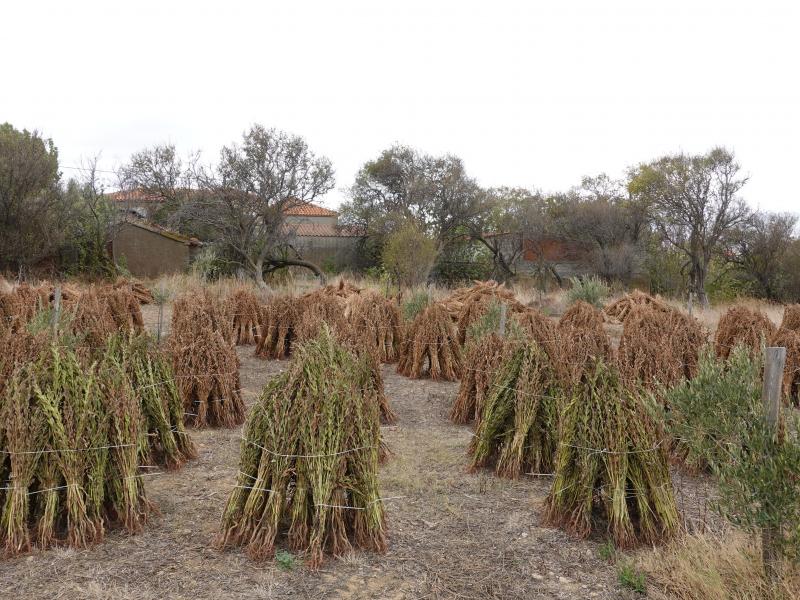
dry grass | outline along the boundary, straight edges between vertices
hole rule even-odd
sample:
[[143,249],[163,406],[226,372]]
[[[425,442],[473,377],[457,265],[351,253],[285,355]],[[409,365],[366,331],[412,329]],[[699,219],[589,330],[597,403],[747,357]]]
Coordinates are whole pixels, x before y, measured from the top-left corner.
[[750,349],[751,353],[760,356],[762,345],[774,335],[777,329],[774,323],[764,313],[745,306],[741,305],[730,308],[719,321],[715,337],[715,351],[719,357],[725,359],[736,345],[743,345]]
[[374,291],[365,291],[359,294],[351,296],[346,306],[346,317],[350,325],[351,335],[367,348],[367,351],[382,363],[393,363],[397,361],[403,334],[403,324],[401,312],[397,303]]
[[793,330],[782,327],[767,341],[771,346],[786,347],[786,360],[783,379],[783,398],[785,403],[790,404],[800,405],[800,330]]
[[682,536],[663,546],[640,554],[637,558],[638,567],[647,573],[648,581],[648,596],[657,600],[790,600],[800,597],[800,573],[788,564],[783,566],[783,575],[774,587],[765,578],[761,560],[760,546],[756,540],[744,534],[731,531],[723,537],[717,537],[710,534]]
[[594,364],[595,359],[602,359],[608,362],[613,362],[615,358],[610,339],[603,326],[603,313],[584,301],[577,301],[561,317],[557,326],[557,331],[561,355],[563,376],[566,384],[574,384],[578,382],[588,365]]
[[654,297],[639,290],[634,290],[633,292],[626,294],[622,297],[608,304],[604,308],[604,313],[610,318],[623,324],[635,308],[648,307],[654,311],[665,312],[669,312],[673,309],[659,297]]
[[783,318],[781,324],[781,328],[800,332],[800,304],[785,306]]
[[255,352],[256,357],[267,359],[282,359],[289,356],[294,338],[299,315],[297,299],[289,296],[279,296],[271,299],[261,307],[259,315],[259,337]]
[[458,395],[451,410],[450,417],[453,422],[459,424],[464,424],[480,420],[486,398],[489,393],[493,376],[504,360],[507,339],[499,336],[495,333],[491,333],[474,342],[467,345],[463,361],[462,372]]
[[243,287],[234,291],[225,301],[224,311],[230,320],[233,333],[233,339],[236,345],[250,345],[256,343],[260,339],[259,328],[259,323],[261,311],[261,305],[256,294],[247,288]]

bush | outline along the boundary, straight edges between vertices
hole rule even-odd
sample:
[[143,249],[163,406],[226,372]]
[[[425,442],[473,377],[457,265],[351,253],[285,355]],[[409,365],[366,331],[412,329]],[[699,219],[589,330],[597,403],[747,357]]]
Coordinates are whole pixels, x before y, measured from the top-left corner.
[[604,302],[609,295],[610,291],[607,286],[600,278],[594,277],[582,279],[575,277],[570,278],[571,287],[567,294],[569,305],[581,300],[599,308]]
[[409,321],[414,319],[414,317],[428,306],[429,302],[428,292],[424,290],[413,293],[410,298],[403,303],[402,309],[404,318]]
[[399,284],[410,287],[422,284],[426,282],[438,253],[436,241],[420,229],[416,224],[409,222],[388,237],[382,253],[383,266]]
[[709,469],[718,478],[719,496],[716,506],[717,511],[732,523],[749,532],[757,532],[765,528],[775,528],[783,532],[776,541],[777,550],[786,557],[795,560],[800,558],[800,472],[800,443],[798,439],[800,420],[794,415],[784,415],[783,434],[777,436],[766,421],[761,401],[761,361],[753,358],[749,349],[737,345],[727,361],[717,360],[708,352],[701,360],[697,377],[675,388],[667,394],[671,409],[669,415],[669,429],[678,442],[678,447],[690,467]]

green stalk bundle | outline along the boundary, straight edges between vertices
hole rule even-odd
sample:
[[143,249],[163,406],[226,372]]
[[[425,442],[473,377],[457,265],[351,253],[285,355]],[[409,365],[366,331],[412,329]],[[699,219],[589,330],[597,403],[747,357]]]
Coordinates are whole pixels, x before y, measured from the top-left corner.
[[235,427],[244,422],[245,407],[241,394],[239,379],[239,360],[231,340],[225,338],[222,330],[230,331],[220,310],[209,297],[200,295],[195,303],[188,297],[181,298],[174,308],[169,346],[178,391],[182,400],[187,424],[196,427],[216,426]]
[[586,370],[562,416],[560,437],[553,484],[546,501],[545,521],[581,538],[586,537],[603,521],[617,548],[628,548],[640,543],[655,543],[674,534],[678,528],[678,517],[669,468],[668,450],[662,443],[664,439],[645,397],[627,388],[614,368],[597,359],[592,368]]
[[197,457],[197,451],[184,426],[184,407],[179,393],[171,363],[166,355],[148,334],[117,334],[109,342],[108,351],[121,364],[140,403],[144,420],[143,427],[145,432],[140,449],[140,460],[143,464],[160,465],[170,469],[178,469],[189,460]]
[[497,475],[514,479],[519,477],[523,472],[548,473],[553,470],[558,436],[558,417],[561,393],[553,366],[547,354],[534,342],[516,344],[506,351],[504,361],[489,384],[484,407],[477,424],[476,433],[471,444],[472,470],[494,464]]
[[380,447],[379,407],[362,391],[368,387],[371,375],[368,365],[337,342],[328,327],[324,326],[317,337],[298,347],[287,370],[269,382],[263,391],[246,424],[239,465],[239,478],[225,508],[218,544],[222,547],[237,545],[245,546],[250,557],[262,559],[272,556],[279,539],[284,539],[293,550],[307,552],[310,568],[319,568],[326,550],[340,557],[354,545],[381,552],[386,549],[385,516],[377,485],[377,469]]
[[3,393],[0,411],[0,475],[5,484],[0,490],[0,540],[8,556],[29,550],[34,543],[41,549],[60,544],[82,548],[101,541],[107,527],[120,526],[131,532],[138,531],[153,508],[146,498],[137,453],[143,434],[139,404],[122,367],[106,354],[100,363],[87,364],[80,353],[63,337],[53,336],[34,357],[17,365]]
[[429,375],[430,379],[455,381],[461,373],[462,351],[458,339],[458,333],[447,310],[442,304],[437,303],[428,306],[416,316],[407,331],[402,343],[400,357],[396,372],[416,380]]

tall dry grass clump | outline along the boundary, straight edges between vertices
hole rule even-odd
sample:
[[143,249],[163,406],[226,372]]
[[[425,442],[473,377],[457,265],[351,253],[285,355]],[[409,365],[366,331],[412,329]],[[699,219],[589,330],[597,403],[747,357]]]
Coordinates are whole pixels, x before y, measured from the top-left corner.
[[403,324],[401,312],[397,303],[376,292],[370,291],[365,291],[349,298],[346,309],[347,319],[355,337],[368,348],[369,353],[375,356],[382,363],[393,363],[397,361],[403,334]]
[[47,290],[31,286],[27,284],[20,284],[10,291],[0,292],[0,327],[14,331],[18,331],[25,327],[30,320],[41,310],[49,307],[50,302]]
[[793,304],[785,307],[783,316],[780,328],[800,332],[800,304]]
[[558,418],[561,401],[561,394],[555,369],[546,353],[535,342],[515,343],[505,354],[503,363],[496,372],[489,385],[483,409],[477,422],[476,433],[470,446],[473,469],[494,464],[496,474],[513,479],[530,472],[536,474],[550,473],[554,466],[558,436]]
[[294,344],[301,344],[316,337],[320,331],[324,323],[338,336],[346,335],[349,325],[346,316],[347,299],[338,293],[322,293],[318,290],[302,297],[298,301],[299,313],[294,332]]
[[116,289],[128,289],[141,305],[152,304],[154,301],[154,296],[152,290],[151,290],[141,282],[134,279],[127,279],[123,277],[119,277],[112,286]]
[[[107,305],[111,316],[118,330],[123,331],[131,330],[136,331],[141,331],[145,328],[139,300],[137,298],[130,289],[124,287],[115,289],[111,286],[103,286],[98,289],[99,295]],[[75,299],[79,301],[79,294]]]
[[428,376],[435,380],[446,380],[453,381],[460,377],[462,358],[461,346],[458,341],[458,332],[447,310],[440,304],[436,303],[429,306],[415,317],[414,321],[409,325],[404,338],[398,363],[397,372],[405,376],[416,379]]
[[746,345],[754,355],[760,356],[762,345],[770,339],[776,332],[776,327],[768,317],[762,313],[744,306],[731,307],[720,319],[717,328],[715,338],[715,348],[717,355],[721,358],[726,359],[736,345]]
[[107,357],[88,366],[82,363],[77,353],[60,338],[53,337],[36,358],[17,367],[4,390],[0,412],[0,476],[6,484],[0,491],[0,540],[7,555],[16,555],[33,547],[46,548],[57,545],[83,548],[102,540],[108,528],[119,527],[129,532],[139,532],[152,510],[139,469],[138,450],[143,435],[140,405],[123,370],[117,362]]
[[318,336],[299,346],[288,369],[270,381],[264,389],[247,422],[241,449],[238,480],[224,511],[219,546],[244,545],[252,558],[261,559],[273,556],[277,542],[284,539],[292,550],[306,552],[311,568],[320,568],[326,550],[339,557],[356,546],[379,552],[386,550],[385,513],[379,492],[377,474],[380,444],[379,416],[376,404],[361,394],[370,377],[369,370],[362,361],[339,345],[328,328],[324,326]]
[[492,280],[486,281],[475,281],[472,286],[457,289],[440,302],[457,324],[459,344],[465,345],[468,331],[471,325],[482,318],[495,305],[502,303],[507,305],[509,313],[522,312],[526,309],[516,298],[513,293],[502,284]]
[[234,427],[244,422],[245,407],[241,394],[239,379],[239,361],[231,339],[226,339],[223,333],[226,327],[223,312],[207,297],[200,296],[195,298],[183,297],[176,301],[173,310],[169,348],[178,388],[183,404],[187,424],[196,427],[215,426]]
[[255,353],[257,357],[268,359],[282,359],[289,356],[295,336],[295,331],[299,318],[298,300],[287,295],[270,299],[266,304],[262,306],[259,315],[259,336]]
[[692,378],[697,373],[700,351],[707,342],[707,335],[701,324],[695,319],[674,310],[664,311],[654,309],[647,305],[641,305],[630,311],[626,316],[618,351],[618,361],[622,377],[634,386],[642,385],[649,390],[655,390],[661,385],[669,387],[683,380]]
[[578,382],[582,376],[585,369],[593,364],[596,359],[602,359],[608,362],[613,362],[615,358],[610,339],[603,326],[603,314],[587,302],[577,301],[562,315],[557,326],[557,331],[565,380],[573,384]]
[[786,360],[784,370],[782,386],[784,402],[788,404],[800,405],[800,330],[794,330],[782,327],[768,340],[769,345],[775,347],[786,347]]
[[554,481],[546,502],[545,521],[581,538],[585,538],[602,523],[618,548],[628,548],[640,543],[656,543],[674,534],[678,528],[678,517],[669,468],[667,449],[662,446],[663,434],[647,406],[643,397],[625,387],[615,369],[598,360],[593,368],[587,369],[562,415],[560,437],[556,460]]
[[261,304],[255,294],[247,288],[238,288],[226,299],[224,310],[230,320],[230,324],[233,334],[233,339],[236,345],[250,345],[256,343],[260,339],[259,327]]
[[618,322],[624,323],[629,315],[630,315],[637,309],[648,308],[654,311],[668,313],[674,310],[671,306],[666,303],[659,297],[654,297],[639,290],[635,290],[606,305],[603,310],[608,317]]

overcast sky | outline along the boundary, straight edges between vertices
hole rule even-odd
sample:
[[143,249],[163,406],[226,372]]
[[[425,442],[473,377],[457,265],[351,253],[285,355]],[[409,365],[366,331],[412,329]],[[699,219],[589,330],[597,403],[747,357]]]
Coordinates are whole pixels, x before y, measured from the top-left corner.
[[200,149],[207,161],[216,160],[220,146],[233,141],[253,122],[303,135],[315,152],[331,158],[337,173],[337,188],[323,203],[337,207],[360,165],[396,141],[431,153],[453,153],[463,158],[469,172],[484,186],[513,185],[557,192],[578,183],[583,175],[604,172],[620,177],[628,166],[674,151],[703,152],[717,144],[732,148],[751,179],[742,192],[752,205],[765,209],[800,211],[795,182],[800,154],[800,1],[565,1],[473,2],[416,1],[150,2],[71,2],[4,2],[2,9],[0,119],[53,137],[65,167],[102,152],[101,168],[114,169],[134,151],[155,143],[173,142],[182,153]]

